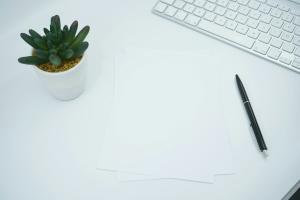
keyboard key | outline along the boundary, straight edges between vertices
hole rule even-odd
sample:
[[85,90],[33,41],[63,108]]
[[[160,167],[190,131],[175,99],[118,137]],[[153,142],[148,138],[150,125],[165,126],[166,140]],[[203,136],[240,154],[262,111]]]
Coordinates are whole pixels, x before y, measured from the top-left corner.
[[297,58],[293,61],[292,66],[297,68],[300,69],[300,59],[298,58]]
[[290,13],[291,11],[291,14],[298,16],[300,16],[300,12],[299,9],[295,8],[297,9],[291,9]]
[[234,20],[237,14],[237,13],[230,10],[227,10],[226,15],[225,13],[225,17],[229,19]]
[[194,11],[195,7],[195,6],[190,4],[186,4],[184,7],[184,11],[191,13]]
[[287,53],[283,52],[282,53],[280,56],[279,61],[281,62],[289,65],[291,62],[291,55]]
[[199,23],[200,19],[200,18],[194,15],[190,14],[185,18],[185,21],[186,23],[191,25],[194,26],[195,26]]
[[260,41],[267,44],[270,42],[271,38],[272,37],[266,34],[262,33],[261,33],[258,39]]
[[289,53],[292,53],[294,50],[295,46],[289,43],[285,42],[284,43],[282,47],[283,50]]
[[207,2],[204,7],[205,9],[212,12],[213,10],[214,12],[214,10],[216,6],[216,5],[209,2]]
[[175,17],[177,19],[182,21],[183,20],[184,20],[187,15],[187,12],[180,10],[175,14],[174,18]]
[[259,8],[260,4],[258,1],[252,0],[251,0],[248,5],[249,7],[255,10]]
[[281,53],[281,51],[275,48],[273,48],[271,47],[268,53],[268,57],[269,57],[276,60],[278,59]]
[[268,0],[267,3],[269,5],[273,7],[277,7],[278,5],[278,3],[276,1],[272,0]]
[[262,13],[268,14],[270,12],[271,8],[271,7],[263,4],[263,6],[262,4],[259,8],[259,11],[264,12]]
[[269,15],[262,14],[260,18],[261,21],[266,23],[270,23],[272,19]]
[[266,33],[269,31],[270,27],[270,25],[262,22],[260,24],[259,22],[258,29],[259,30]]
[[226,7],[228,3],[228,0],[218,0],[217,4],[221,6]]
[[176,0],[173,6],[180,9],[184,7],[183,6],[185,5],[185,2],[181,0]]
[[279,4],[281,5],[278,5],[278,7],[280,10],[288,12],[290,8],[287,6],[283,4]]
[[248,27],[244,25],[238,24],[237,28],[236,29],[237,32],[242,34],[246,34],[249,29]]
[[248,36],[254,39],[257,39],[260,33],[258,33],[260,32],[254,29],[250,29],[248,32],[247,36]]
[[211,12],[208,12],[208,10],[204,16],[204,20],[205,19],[209,21],[214,21],[214,20],[216,16],[217,15]]
[[170,6],[166,9],[165,14],[169,16],[174,16],[174,15],[177,11],[178,10],[174,7]]
[[277,48],[281,48],[283,42],[282,41],[282,40],[276,38],[272,38],[270,44],[272,46]]
[[293,18],[293,15],[292,15],[288,13],[283,13],[282,17],[281,17],[284,21],[291,22]]
[[174,3],[174,0],[161,0],[161,2],[171,5]]
[[251,19],[253,18],[249,18],[247,22],[247,25],[250,27],[255,29],[256,28],[257,28],[259,21],[257,20]]
[[287,23],[284,23],[283,30],[284,30],[291,33],[294,31],[295,27],[295,25]]
[[154,9],[159,12],[164,12],[167,7],[167,5],[163,3],[159,2],[158,2],[155,7]]
[[281,36],[282,39],[288,42],[291,42],[293,38],[293,35],[289,33],[285,32],[283,32]]
[[289,65],[291,62],[291,58],[287,57],[280,57],[279,61],[281,62]]
[[283,26],[283,21],[279,19],[275,18],[273,18],[271,24],[276,27],[279,28],[281,28],[282,24]]
[[244,15],[249,15],[247,14],[251,11],[250,10],[248,7],[244,6],[240,6],[238,10],[238,12]]
[[282,31],[280,29],[273,27],[271,27],[270,32],[269,31],[270,35],[277,37],[279,37],[281,35]]
[[249,14],[249,18],[250,17],[254,19],[257,19],[258,20],[260,16],[261,15],[259,11],[253,10],[251,10]]
[[196,8],[194,12],[194,14],[200,17],[204,16],[204,15],[206,11],[202,8]]
[[254,40],[250,38],[240,34],[232,31],[221,26],[217,26],[205,20],[201,20],[198,25],[199,28],[205,30],[209,32],[215,33],[217,35],[221,37],[229,40],[233,42],[246,48],[251,49],[254,43]]
[[235,30],[235,29],[237,25],[237,23],[233,21],[229,20],[227,20],[226,25],[225,23],[226,28],[233,30]]
[[300,27],[296,28],[296,29],[294,33],[296,35],[300,36]]
[[298,46],[300,46],[300,37],[296,36],[295,37],[293,41],[293,45],[294,44]]
[[205,0],[196,0],[194,3],[195,5],[199,7],[203,7],[206,2]]
[[282,12],[283,11],[278,10],[280,9],[274,8],[272,9],[270,15],[271,13],[271,16],[279,18],[281,16]]
[[226,20],[227,19],[221,16],[217,16],[215,20],[215,23],[222,26],[225,24]]
[[300,18],[298,17],[295,18],[293,23],[296,25],[300,26]]
[[249,1],[250,0],[237,0],[238,3],[242,5],[247,5]]
[[235,11],[237,11],[238,7],[239,9],[239,4],[238,4],[235,2],[230,2],[228,6],[228,9]]
[[300,57],[300,48],[297,48],[294,53],[295,56],[296,54],[296,56]]
[[236,21],[242,24],[245,24],[247,22],[248,18],[245,16],[241,14],[238,14],[236,18]]
[[226,10],[224,7],[218,6],[217,6],[214,12],[219,15],[221,15],[221,16],[225,14]]
[[253,50],[261,54],[266,55],[269,48],[269,46],[265,44],[258,41],[256,41],[254,45]]

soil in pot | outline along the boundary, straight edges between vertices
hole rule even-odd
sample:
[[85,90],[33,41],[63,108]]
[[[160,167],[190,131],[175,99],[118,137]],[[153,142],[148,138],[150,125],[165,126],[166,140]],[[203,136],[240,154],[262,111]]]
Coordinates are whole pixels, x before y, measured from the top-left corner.
[[80,58],[77,58],[70,60],[63,61],[61,65],[59,66],[55,66],[50,63],[50,62],[36,66],[39,68],[44,71],[49,72],[61,72],[66,71],[72,68],[77,65],[80,61],[82,57],[78,57]]

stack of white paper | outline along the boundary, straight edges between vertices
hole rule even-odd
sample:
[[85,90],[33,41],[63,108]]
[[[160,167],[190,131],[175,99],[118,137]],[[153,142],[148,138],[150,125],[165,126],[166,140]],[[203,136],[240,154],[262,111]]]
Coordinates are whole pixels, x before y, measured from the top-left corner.
[[211,183],[216,174],[233,174],[231,152],[221,111],[218,68],[221,62],[210,60],[208,54],[173,53],[141,49],[127,49],[115,58],[115,89],[114,104],[105,139],[102,143],[101,151],[98,163],[98,169],[115,171],[124,175],[119,178],[124,179],[151,178],[166,178],[190,180]]

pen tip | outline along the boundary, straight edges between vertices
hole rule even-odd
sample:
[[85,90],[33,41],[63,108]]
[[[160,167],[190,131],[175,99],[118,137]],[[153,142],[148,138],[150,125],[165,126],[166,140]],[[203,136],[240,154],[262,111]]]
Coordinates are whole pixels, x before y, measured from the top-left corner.
[[267,150],[263,150],[262,152],[266,158],[267,157],[269,156],[269,155]]

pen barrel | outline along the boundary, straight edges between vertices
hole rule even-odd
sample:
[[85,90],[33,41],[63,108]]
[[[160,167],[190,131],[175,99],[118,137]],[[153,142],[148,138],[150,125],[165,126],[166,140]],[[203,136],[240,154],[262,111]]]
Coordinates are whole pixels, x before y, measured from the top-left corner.
[[251,105],[250,102],[246,101],[248,102],[244,102],[246,110],[250,120],[251,124],[252,127],[256,138],[260,149],[261,151],[266,150],[267,150],[267,147],[264,140],[259,126],[254,113]]

